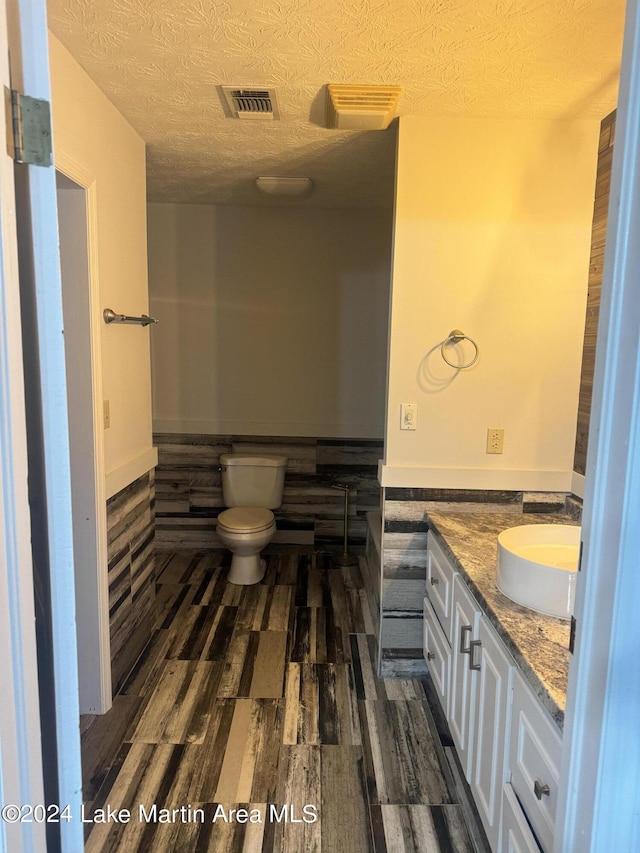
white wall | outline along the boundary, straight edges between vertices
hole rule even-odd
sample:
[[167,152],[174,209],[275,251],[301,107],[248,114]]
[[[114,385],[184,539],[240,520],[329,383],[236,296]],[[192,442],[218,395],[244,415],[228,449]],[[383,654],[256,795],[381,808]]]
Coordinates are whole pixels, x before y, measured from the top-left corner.
[[149,204],[149,267],[151,308],[160,320],[152,341],[153,365],[154,428],[161,432],[358,437],[383,436],[392,212],[224,206]]
[[[50,34],[50,53],[55,164],[57,168],[91,191],[95,203],[89,213],[89,247],[97,297],[93,309],[100,313],[108,306],[117,312],[136,315],[148,312],[148,290],[146,248],[146,192],[145,147],[143,141],[55,37]],[[158,456],[152,447],[150,362],[149,337],[153,330],[127,326],[106,326],[100,319],[102,396],[110,402],[111,427],[103,433],[107,497],[119,490],[155,465]]]
[[[400,119],[395,220],[386,449],[382,478],[387,485],[564,490],[570,488],[585,310],[599,123],[594,121],[562,121],[434,119],[409,117]],[[475,338],[481,351],[476,366],[458,372],[445,366],[438,346],[455,327]],[[418,428],[415,432],[399,431],[401,402],[418,403]],[[502,427],[505,431],[503,455],[485,454],[487,427]],[[461,354],[466,358],[473,353],[468,344]]]

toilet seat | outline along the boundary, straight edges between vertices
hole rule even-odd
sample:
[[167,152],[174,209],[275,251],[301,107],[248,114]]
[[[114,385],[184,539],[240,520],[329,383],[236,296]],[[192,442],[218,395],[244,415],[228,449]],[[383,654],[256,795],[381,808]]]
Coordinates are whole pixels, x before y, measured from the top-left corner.
[[259,507],[234,507],[221,512],[217,519],[218,526],[230,532],[247,534],[252,533],[256,533],[269,529],[275,522],[275,518],[273,512],[265,508]]

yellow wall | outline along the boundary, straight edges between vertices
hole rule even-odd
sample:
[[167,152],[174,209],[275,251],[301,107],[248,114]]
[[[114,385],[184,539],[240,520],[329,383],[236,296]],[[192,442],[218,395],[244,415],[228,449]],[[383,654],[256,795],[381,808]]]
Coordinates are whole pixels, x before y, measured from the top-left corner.
[[[95,185],[95,219],[92,239],[98,290],[95,311],[110,307],[117,312],[136,315],[148,312],[148,295],[146,241],[146,183],[144,142],[55,37],[50,34],[50,54],[55,165],[78,182]],[[109,326],[100,322],[103,398],[110,400],[111,428],[105,431],[105,468],[108,497],[155,465],[156,455],[151,443],[151,395],[149,337],[153,330],[127,326]]]
[[[382,473],[385,485],[563,490],[570,489],[585,308],[599,123],[592,121],[473,120],[400,118],[398,152],[387,412],[386,458]],[[477,341],[481,355],[473,369],[457,371],[445,366],[438,346],[453,328],[460,328]],[[499,426],[505,430],[503,455],[486,455],[486,428]],[[418,403],[418,429],[412,432],[399,430],[402,402]]]

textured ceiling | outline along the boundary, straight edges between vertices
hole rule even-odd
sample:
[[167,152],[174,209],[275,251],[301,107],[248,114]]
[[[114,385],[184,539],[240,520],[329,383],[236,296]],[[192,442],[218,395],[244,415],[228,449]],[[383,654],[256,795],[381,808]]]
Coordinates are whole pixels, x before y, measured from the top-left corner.
[[[403,87],[398,115],[513,117],[602,118],[615,107],[625,0],[261,0],[48,0],[50,28],[147,143],[149,200],[225,204],[275,203],[259,196],[252,179],[264,174],[307,175],[315,181],[314,193],[301,206],[382,206],[392,203],[395,124],[385,131],[351,132],[323,128],[326,83],[396,84]],[[282,119],[274,122],[246,121],[228,118],[217,91],[218,85],[276,86]]]

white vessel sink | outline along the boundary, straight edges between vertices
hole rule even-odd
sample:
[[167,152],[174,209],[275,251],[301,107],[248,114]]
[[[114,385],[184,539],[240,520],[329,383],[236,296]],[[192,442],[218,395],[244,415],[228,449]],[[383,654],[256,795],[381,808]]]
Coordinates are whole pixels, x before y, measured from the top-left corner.
[[573,612],[580,539],[580,527],[560,524],[530,524],[504,530],[498,537],[498,560],[497,583],[498,589],[515,602],[541,613],[568,620]]

